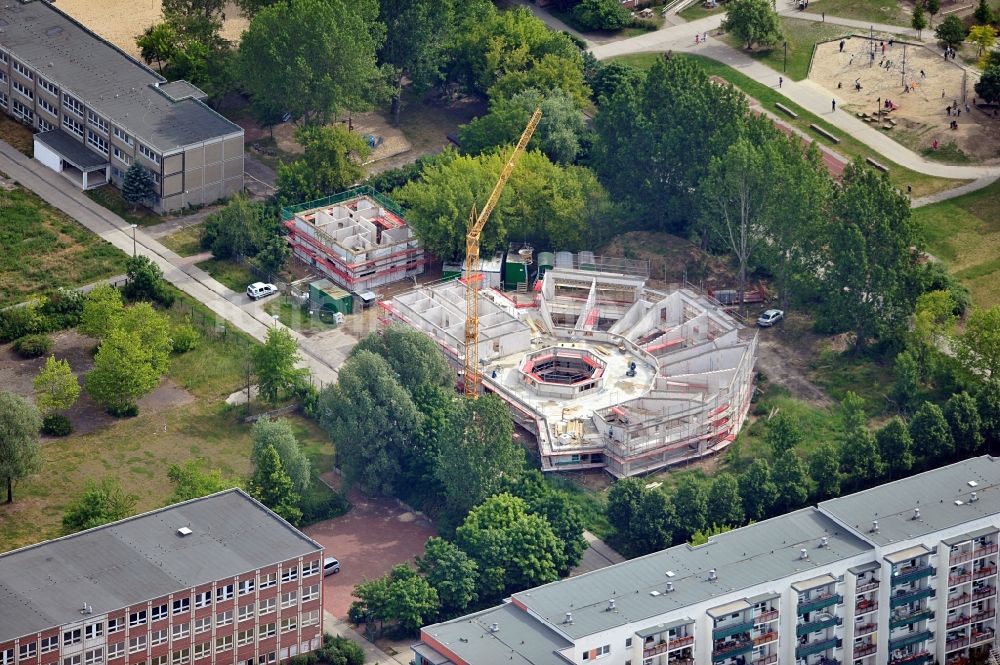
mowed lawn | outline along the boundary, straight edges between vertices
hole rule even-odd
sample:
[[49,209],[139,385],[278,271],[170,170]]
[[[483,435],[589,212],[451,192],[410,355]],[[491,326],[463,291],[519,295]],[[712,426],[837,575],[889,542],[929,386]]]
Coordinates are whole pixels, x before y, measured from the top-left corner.
[[922,230],[929,252],[946,263],[951,271],[971,290],[975,304],[980,307],[989,307],[1000,304],[1000,219],[996,213],[1000,208],[1000,182],[995,182],[988,187],[950,200],[914,209],[913,216]]
[[[783,72],[789,79],[800,80],[807,78],[814,47],[818,43],[832,40],[847,36],[855,32],[851,28],[830,23],[823,23],[785,17],[780,17],[781,28],[784,36],[783,41],[768,49],[757,47],[749,51],[745,49],[746,45],[730,34],[725,34],[720,37],[727,43],[756,59],[760,60],[775,70],[779,74]],[[785,57],[785,43],[787,43],[787,68]]]
[[126,255],[32,193],[19,187],[10,190],[0,189],[0,299],[0,308],[21,302],[32,295],[51,288],[80,286],[124,272]]

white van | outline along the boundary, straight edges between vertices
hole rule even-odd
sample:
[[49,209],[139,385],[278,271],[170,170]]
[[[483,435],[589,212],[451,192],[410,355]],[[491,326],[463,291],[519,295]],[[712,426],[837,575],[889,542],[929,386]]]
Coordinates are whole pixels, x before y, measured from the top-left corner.
[[339,573],[340,569],[340,563],[336,558],[332,557],[326,557],[324,561],[324,577],[333,574]]
[[268,283],[256,282],[248,286],[246,292],[248,297],[254,300],[271,295],[277,292],[277,288],[275,285]]

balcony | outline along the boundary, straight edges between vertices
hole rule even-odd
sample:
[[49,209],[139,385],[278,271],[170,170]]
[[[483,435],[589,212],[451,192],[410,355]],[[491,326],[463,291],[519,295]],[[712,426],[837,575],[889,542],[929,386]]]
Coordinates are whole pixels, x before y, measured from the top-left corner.
[[983,587],[978,590],[974,590],[972,594],[972,599],[976,600],[996,595],[996,588],[992,586],[988,587]]
[[995,574],[997,569],[995,565],[989,566],[984,566],[974,571],[973,575],[973,579],[978,580]]
[[970,644],[975,645],[984,642],[994,640],[995,633],[992,629],[980,632],[972,632],[970,639]]
[[693,644],[694,639],[694,635],[687,635],[673,638],[668,641],[668,650],[672,650]]
[[754,618],[754,623],[765,623],[770,622],[776,620],[779,616],[779,610],[771,610],[769,611],[763,612],[758,615]]
[[929,652],[924,651],[890,660],[888,665],[923,665],[931,660]]
[[753,645],[757,646],[778,640],[778,633],[774,631],[771,631],[766,633],[761,634],[752,638]]
[[842,621],[840,617],[834,616],[827,616],[826,618],[797,625],[796,628],[796,635],[801,636],[805,635],[832,627],[841,625]]
[[975,614],[970,617],[970,623],[977,623],[995,617],[996,613],[996,609],[990,608]]
[[946,642],[945,649],[945,653],[952,651],[965,647],[969,645],[969,637],[963,637],[955,639]]
[[963,592],[960,596],[948,599],[947,606],[950,610],[951,609],[971,602],[972,598],[968,593]]
[[970,551],[954,553],[949,557],[949,563],[953,565],[990,555],[998,552],[998,548],[997,544],[988,544],[984,546]]
[[838,638],[831,638],[796,647],[796,658],[805,658],[809,656],[827,651],[841,646],[841,640]]
[[874,590],[878,588],[880,583],[879,580],[869,580],[863,584],[859,584],[856,588],[856,594],[860,594],[869,592]]
[[843,599],[839,594],[827,594],[813,598],[804,602],[800,602],[797,609],[797,614],[800,615],[830,606],[840,604]]
[[925,620],[932,619],[935,614],[929,609],[923,608],[915,611],[909,614],[890,617],[890,621],[889,625],[890,629]]
[[924,630],[900,637],[889,641],[889,650],[892,651],[933,639],[932,631]]
[[974,550],[972,559],[975,559],[994,554],[998,553],[998,546],[995,542],[991,544],[987,544]]
[[962,570],[948,575],[948,586],[955,586],[967,582],[972,579],[972,573]]
[[777,654],[773,654],[768,656],[757,659],[750,662],[750,665],[771,665],[777,662]]
[[969,616],[965,615],[959,615],[948,620],[946,624],[946,628],[950,630],[950,629],[969,624],[970,620]]
[[713,630],[713,639],[717,640],[734,635],[742,633],[747,633],[751,631],[754,625],[754,621],[750,621],[724,626]]
[[876,611],[878,608],[878,604],[876,601],[868,600],[862,600],[856,604],[855,611],[856,616]]
[[877,630],[877,623],[866,623],[868,624],[856,625],[855,628],[855,636],[858,637],[869,634]]
[[934,597],[934,590],[928,587],[907,592],[899,593],[890,599],[890,607],[893,608],[911,603],[924,598]]
[[664,642],[660,642],[654,646],[643,649],[643,658],[649,658],[659,654],[664,653],[669,649],[668,643]]
[[718,662],[752,651],[753,647],[752,641],[747,640],[722,643],[714,648],[712,658],[713,662]]
[[891,586],[895,586],[915,581],[922,578],[932,576],[936,574],[935,569],[928,564],[901,569],[891,577]]
[[871,654],[877,652],[877,644],[873,643],[868,643],[870,644],[866,644],[855,646],[853,653],[853,658],[860,658]]

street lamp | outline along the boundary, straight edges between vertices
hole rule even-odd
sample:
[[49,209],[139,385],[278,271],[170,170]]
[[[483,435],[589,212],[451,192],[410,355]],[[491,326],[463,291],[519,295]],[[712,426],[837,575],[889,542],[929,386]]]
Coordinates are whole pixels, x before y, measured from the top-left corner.
[[879,122],[880,124],[881,118],[881,99],[879,96],[877,99],[877,122]]
[[279,319],[279,315],[277,314],[272,314],[273,321],[274,323],[274,327],[277,328],[278,326]]
[[132,230],[133,248],[133,257],[135,257],[137,253],[136,248],[136,232],[137,224],[130,224]]
[[787,73],[787,41],[784,41],[783,45],[784,49],[783,72],[783,73]]

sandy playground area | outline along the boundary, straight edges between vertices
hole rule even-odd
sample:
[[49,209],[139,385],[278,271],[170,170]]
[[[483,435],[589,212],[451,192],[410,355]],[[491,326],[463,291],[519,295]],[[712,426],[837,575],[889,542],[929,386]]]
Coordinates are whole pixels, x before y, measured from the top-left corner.
[[[95,32],[130,54],[138,57],[138,51],[134,39],[147,28],[161,20],[161,0],[57,0],[57,7],[73,17]],[[224,12],[226,19],[221,36],[228,40],[237,41],[249,23],[232,2],[228,2]]]
[[[995,159],[1000,151],[1000,118],[993,118],[993,110],[976,108],[974,86],[979,74],[967,70],[955,61],[945,59],[938,50],[918,44],[889,43],[875,38],[873,60],[871,55],[873,42],[866,37],[856,35],[845,40],[842,52],[839,40],[817,44],[808,77],[840,98],[843,110],[867,115],[866,121],[872,122],[879,105],[890,99],[896,108],[883,116],[880,128],[903,144],[919,150],[932,147],[935,140],[942,148],[952,143],[969,157],[979,161]],[[949,116],[945,108],[957,102],[961,114]],[[949,129],[952,121],[958,122],[958,129]],[[904,93],[904,84],[911,90]],[[862,89],[856,90],[856,81]]]

